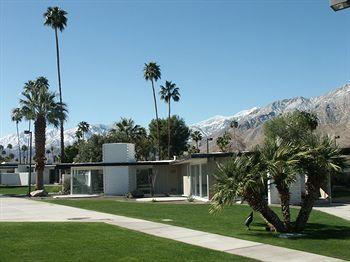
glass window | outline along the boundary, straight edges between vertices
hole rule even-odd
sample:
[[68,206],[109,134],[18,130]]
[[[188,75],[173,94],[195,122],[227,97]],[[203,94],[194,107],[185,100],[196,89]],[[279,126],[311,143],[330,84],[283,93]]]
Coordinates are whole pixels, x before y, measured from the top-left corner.
[[206,198],[208,197],[208,179],[207,164],[202,164],[201,169],[201,177],[202,195],[201,197]]

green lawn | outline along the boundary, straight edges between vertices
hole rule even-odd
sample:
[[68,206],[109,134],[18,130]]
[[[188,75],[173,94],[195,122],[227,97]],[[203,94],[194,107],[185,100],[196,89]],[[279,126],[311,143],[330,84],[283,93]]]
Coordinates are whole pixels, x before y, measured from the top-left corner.
[[[305,237],[297,239],[286,239],[278,238],[275,234],[265,231],[263,220],[255,212],[255,218],[250,232],[244,227],[243,222],[247,216],[251,211],[250,207],[243,205],[237,205],[226,208],[223,212],[216,215],[212,215],[208,213],[209,204],[176,204],[154,203],[137,203],[130,201],[118,201],[110,199],[93,199],[77,200],[71,199],[69,200],[49,200],[49,202],[59,204],[66,205],[115,214],[139,218],[181,226],[234,237],[291,248],[324,255],[350,260],[350,222],[318,211],[313,211],[307,228]],[[293,209],[291,214],[295,217],[297,210]],[[162,221],[162,219],[171,219],[174,221],[168,222]]]
[[148,235],[110,225],[99,223],[14,223],[0,223],[0,230],[1,234],[0,243],[0,261],[114,261],[234,261],[253,261],[245,258],[194,246]]
[[[1,185],[0,188],[0,194],[9,195],[26,195],[28,191],[28,186],[5,186]],[[56,193],[60,191],[62,187],[59,185],[45,185],[45,190],[50,193]],[[35,185],[33,185],[31,189],[33,190],[35,189]]]

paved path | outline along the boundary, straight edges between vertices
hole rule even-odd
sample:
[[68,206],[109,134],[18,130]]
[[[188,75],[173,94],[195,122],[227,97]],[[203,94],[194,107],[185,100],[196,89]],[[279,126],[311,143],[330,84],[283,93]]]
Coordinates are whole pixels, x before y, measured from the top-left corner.
[[333,204],[330,206],[318,207],[314,207],[314,209],[327,213],[332,215],[337,216],[346,220],[350,221],[350,204]]
[[71,207],[29,200],[22,198],[9,198],[0,196],[0,222],[11,221],[25,222],[30,221],[34,222],[51,221],[57,221],[102,222],[137,231],[156,236],[215,250],[256,259],[263,261],[301,261],[305,262],[310,261],[342,261],[337,259],[300,251],[234,238],[175,226],[138,219],[92,211]]

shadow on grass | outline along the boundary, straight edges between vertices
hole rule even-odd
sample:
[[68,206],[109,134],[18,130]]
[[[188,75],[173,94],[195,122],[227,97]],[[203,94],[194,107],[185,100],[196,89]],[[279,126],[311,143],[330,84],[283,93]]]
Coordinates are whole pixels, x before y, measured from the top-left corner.
[[[304,232],[300,232],[306,235],[302,237],[290,238],[290,240],[307,239],[314,239],[327,240],[333,239],[346,240],[350,239],[350,227],[344,226],[331,225],[316,223],[308,223],[306,228]],[[265,231],[266,224],[262,223],[253,223],[250,230],[244,235],[249,235],[254,234],[255,236],[268,237],[266,236],[276,237],[278,233],[271,232]]]

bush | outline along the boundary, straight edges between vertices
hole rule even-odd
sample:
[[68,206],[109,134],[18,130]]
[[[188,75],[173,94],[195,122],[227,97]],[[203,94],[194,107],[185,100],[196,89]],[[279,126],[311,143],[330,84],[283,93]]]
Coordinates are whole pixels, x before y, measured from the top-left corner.
[[134,190],[134,191],[127,193],[126,197],[129,198],[140,198],[144,197],[144,193],[142,191],[138,190]]
[[70,194],[70,179],[65,179],[63,183],[62,193],[63,195],[67,195]]

